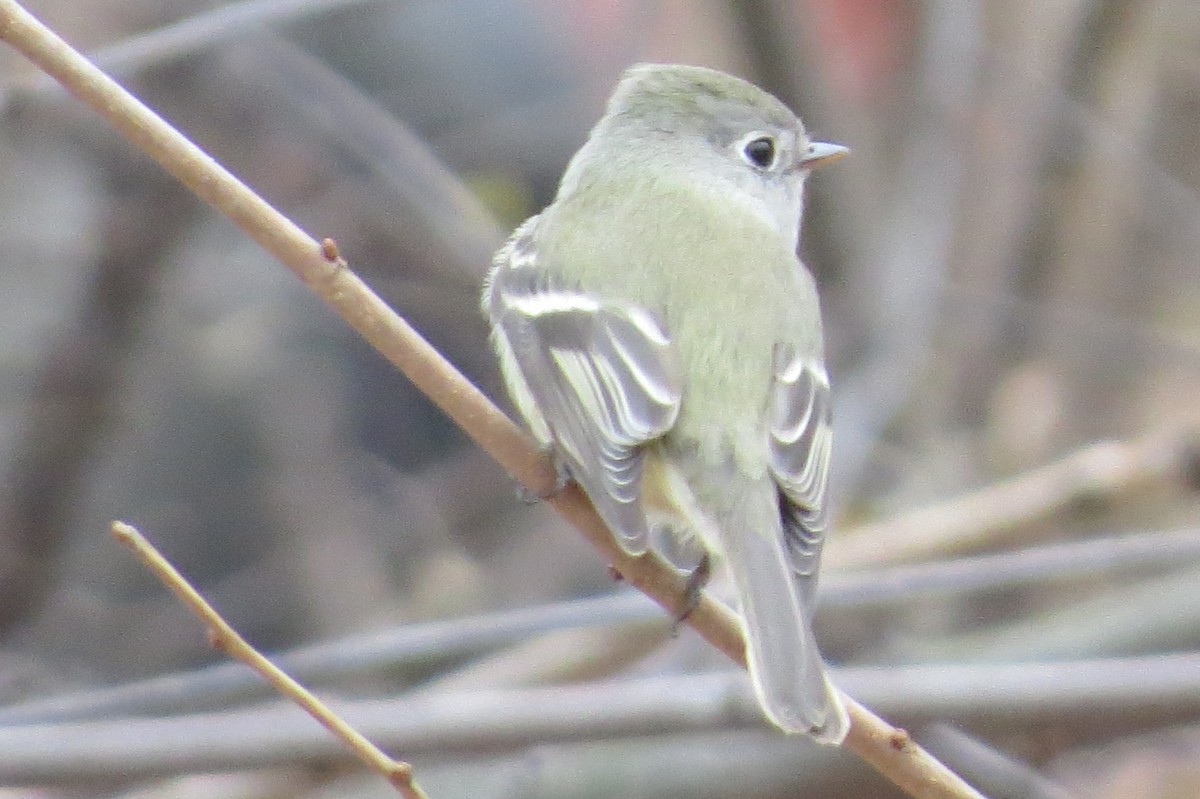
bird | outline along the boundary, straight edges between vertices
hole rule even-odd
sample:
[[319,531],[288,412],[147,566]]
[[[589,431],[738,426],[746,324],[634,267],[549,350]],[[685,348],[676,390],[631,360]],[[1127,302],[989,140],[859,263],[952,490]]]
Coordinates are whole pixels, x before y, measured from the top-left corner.
[[506,388],[533,435],[584,491],[625,552],[637,556],[650,549],[657,530],[700,544],[705,558],[730,575],[744,628],[751,685],[766,718],[780,729],[836,746],[850,729],[844,702],[829,678],[811,627],[818,570],[829,521],[827,490],[832,441],[830,392],[816,282],[797,254],[805,182],[812,170],[846,155],[846,147],[811,140],[798,116],[773,95],[738,77],[707,68],[672,64],[638,64],[623,73],[601,118],[567,166],[552,204],[520,225],[495,257],[481,297]]

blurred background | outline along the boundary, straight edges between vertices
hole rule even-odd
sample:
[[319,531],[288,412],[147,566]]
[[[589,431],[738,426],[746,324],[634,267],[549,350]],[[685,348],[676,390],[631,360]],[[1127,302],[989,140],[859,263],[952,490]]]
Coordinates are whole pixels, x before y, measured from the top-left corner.
[[[801,250],[821,284],[835,397],[837,528],[827,549],[817,633],[843,687],[905,728],[992,797],[1175,797],[1200,794],[1200,6],[1188,0],[986,0],[980,3],[842,0],[509,0],[247,0],[225,4],[183,0],[31,0],[27,6],[317,238],[334,237],[353,268],[467,375],[503,404],[477,296],[491,254],[515,224],[544,206],[623,68],[636,61],[677,61],[722,68],[757,82],[790,103],[817,138],[850,145],[854,156],[812,178]],[[292,654],[287,665],[413,765],[431,797],[900,796],[856,758],[766,730],[740,674],[694,635],[612,580],[602,560],[549,509],[520,503],[513,483],[296,279],[8,49],[0,57],[0,779],[0,796],[389,796],[390,788],[354,765],[334,741],[208,649],[200,625],[106,533],[114,517],[139,525],[257,647]]]

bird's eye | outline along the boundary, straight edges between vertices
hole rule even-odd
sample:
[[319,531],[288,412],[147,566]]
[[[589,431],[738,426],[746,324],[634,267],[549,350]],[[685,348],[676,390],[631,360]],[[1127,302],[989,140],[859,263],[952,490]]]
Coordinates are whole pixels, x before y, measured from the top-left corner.
[[743,154],[749,163],[761,169],[768,169],[773,165],[776,154],[776,144],[774,138],[767,136],[760,136],[747,142],[743,148]]

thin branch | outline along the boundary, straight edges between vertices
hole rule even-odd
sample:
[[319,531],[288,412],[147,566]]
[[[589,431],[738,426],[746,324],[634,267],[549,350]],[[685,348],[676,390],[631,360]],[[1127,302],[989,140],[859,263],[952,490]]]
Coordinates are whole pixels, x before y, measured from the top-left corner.
[[875,566],[958,554],[987,544],[994,547],[1004,534],[1017,535],[1032,524],[1063,510],[1164,484],[1186,487],[1194,482],[1198,447],[1196,430],[1176,426],[1154,431],[1129,441],[1104,441],[1079,449],[1056,461],[959,497],[916,510],[898,517],[860,527],[831,541],[826,553],[826,564],[835,568]]
[[310,692],[247,643],[157,550],[133,526],[117,521],[111,524],[111,532],[118,541],[132,550],[193,614],[208,626],[210,643],[221,652],[243,663],[260,675],[278,692],[300,707],[345,744],[370,768],[380,774],[407,799],[429,799],[413,779],[412,765],[391,758],[326,706]]
[[[1120,576],[1116,583],[1128,584],[1127,573],[1192,565],[1200,558],[1200,528],[1108,536],[988,555],[845,574],[834,573],[824,580],[819,598],[821,609],[851,610],[894,605],[931,597],[968,596],[976,592],[1095,577],[1099,575]],[[411,663],[471,655],[559,631],[601,627],[622,628],[658,619],[667,628],[660,609],[639,592],[624,591],[607,596],[572,600],[448,620],[410,624],[328,640],[272,655],[274,661],[296,678],[312,684],[400,669]],[[261,697],[260,682],[236,664],[221,663],[190,671],[178,672],[108,687],[94,688],[24,701],[0,708],[0,726],[78,720],[124,714],[166,714],[210,710]]]
[[860,570],[848,573],[835,571],[822,581],[819,603],[820,608],[854,609],[883,605],[893,606],[935,596],[965,597],[977,592],[1094,578],[1105,575],[1123,575],[1120,584],[1128,585],[1128,574],[1189,566],[1200,560],[1200,527],[1172,531],[1149,531],[1131,534],[1104,536],[973,556],[962,556],[936,561]]
[[922,736],[931,748],[947,762],[956,764],[962,772],[970,775],[995,795],[1019,797],[1026,799],[1077,799],[1073,795],[1026,764],[990,746],[985,742],[970,735],[959,727],[944,723],[935,723],[922,729]]
[[[548,457],[435,350],[352,273],[332,245],[324,248],[29,14],[14,0],[0,0],[0,38],[7,42],[110,122],[114,128],[296,273],[300,279],[417,386],[488,453],[532,491],[545,495],[554,484],[557,473]],[[852,726],[845,745],[911,795],[923,799],[982,799],[981,795],[896,729],[848,698]],[[652,555],[635,558],[623,553],[577,486],[570,486],[549,501],[633,585],[678,616],[685,600],[683,577],[660,557]],[[702,636],[736,662],[745,666],[744,640],[736,614],[705,596],[687,620]]]
[[[656,738],[736,729],[746,733],[767,730],[744,672],[726,672],[617,679],[587,684],[429,693],[399,698],[337,701],[339,714],[382,745],[444,761],[454,754],[506,753],[514,756],[576,740],[607,746],[619,738],[655,745]],[[1112,731],[1163,724],[1163,714],[1184,724],[1200,710],[1200,653],[1042,663],[946,664],[846,669],[838,676],[857,693],[920,728],[925,719],[940,718],[997,732],[1044,731],[1050,726]],[[207,713],[158,718],[108,718],[95,721],[0,727],[0,784],[71,781],[226,770],[345,759],[345,749],[311,725],[294,724],[295,709],[281,701],[217,714]],[[823,751],[807,741],[776,736],[802,750],[820,755]]]
[[[242,0],[199,12],[154,29],[134,35],[94,51],[89,58],[111,74],[128,72],[173,59],[178,59],[229,40],[252,35],[271,28],[331,13],[368,0]],[[30,82],[15,82],[7,86],[0,85],[0,108],[14,90],[38,93],[60,87],[44,77]]]
[[[290,674],[310,684],[328,684],[342,678],[392,671],[412,663],[471,655],[557,631],[634,624],[657,619],[665,630],[668,623],[658,608],[639,592],[624,591],[610,596],[581,599],[441,621],[412,624],[342,637],[271,655],[272,659]],[[262,698],[261,683],[235,663],[220,663],[189,671],[179,672],[121,684],[39,698],[0,708],[0,726],[86,719],[123,714],[165,714],[214,710],[230,704]]]
[[1045,606],[1023,617],[989,625],[972,625],[958,635],[920,642],[902,636],[887,646],[889,657],[902,661],[914,659],[953,659],[969,661],[1048,660],[1098,656],[1104,654],[1149,651],[1172,651],[1193,647],[1200,638],[1200,571],[1195,566],[1134,580],[1122,580],[1064,603]]

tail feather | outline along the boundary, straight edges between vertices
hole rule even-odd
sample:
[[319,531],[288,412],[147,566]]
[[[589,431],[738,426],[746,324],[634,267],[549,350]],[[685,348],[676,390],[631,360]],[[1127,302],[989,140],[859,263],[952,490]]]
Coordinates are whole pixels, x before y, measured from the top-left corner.
[[714,508],[719,535],[735,586],[746,633],[749,670],[755,694],[768,717],[785,732],[806,733],[822,743],[838,745],[849,730],[849,720],[836,689],[829,682],[810,624],[811,608],[807,608],[788,557],[773,483],[768,479],[745,486],[745,490],[732,490],[728,480],[718,495],[726,499],[725,508]]

